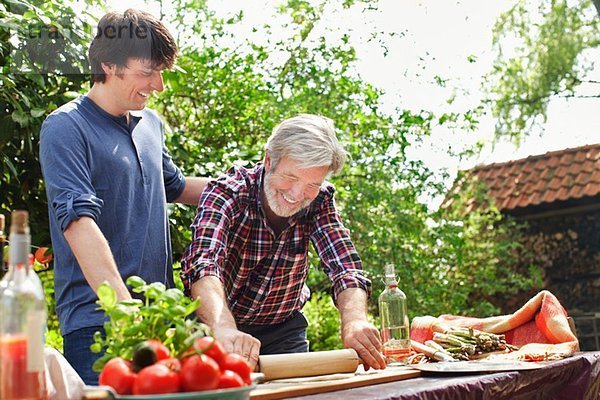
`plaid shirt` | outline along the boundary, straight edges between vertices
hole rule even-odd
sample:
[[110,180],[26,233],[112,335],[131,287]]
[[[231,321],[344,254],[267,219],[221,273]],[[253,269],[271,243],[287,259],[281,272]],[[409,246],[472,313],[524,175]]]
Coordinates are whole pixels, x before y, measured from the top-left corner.
[[263,166],[259,164],[252,169],[233,167],[223,176],[210,184],[201,196],[197,214],[192,226],[193,239],[182,259],[182,279],[188,296],[192,284],[204,276],[214,276],[220,278],[223,283],[229,307],[237,323],[241,325],[264,325],[280,323],[288,319],[296,310],[300,310],[311,294],[305,283],[309,269],[308,254],[309,240],[313,244],[321,260],[321,267],[331,280],[334,300],[345,288],[362,288],[370,295],[370,281],[364,276],[360,259],[334,205],[334,187],[327,182],[322,186],[319,194],[310,206],[289,218],[287,226],[278,237],[268,225],[261,203]]

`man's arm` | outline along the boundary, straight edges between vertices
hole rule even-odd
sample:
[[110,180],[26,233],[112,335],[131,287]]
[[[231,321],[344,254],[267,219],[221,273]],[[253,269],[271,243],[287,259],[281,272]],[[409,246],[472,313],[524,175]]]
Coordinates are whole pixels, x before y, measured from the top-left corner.
[[194,298],[200,298],[200,305],[195,312],[201,321],[209,326],[226,351],[239,354],[247,358],[253,367],[257,364],[260,342],[255,338],[238,330],[234,317],[228,307],[226,293],[220,277],[221,273],[220,268],[226,262],[229,252],[234,250],[230,248],[228,233],[231,228],[232,220],[236,218],[232,209],[231,193],[217,185],[213,185],[203,193],[199,203],[198,212],[192,226],[192,242],[186,250],[182,259],[182,278],[187,294]]
[[197,205],[201,194],[206,187],[211,178],[197,177],[185,177],[186,183],[184,189],[180,195],[175,199],[175,202],[191,205]]
[[233,316],[227,305],[223,286],[219,278],[212,276],[207,276],[200,279],[193,284],[191,288],[191,292],[192,298],[199,298],[201,306],[197,309],[196,313],[200,320],[210,326],[215,336],[223,346],[225,351],[239,354],[247,358],[253,369],[257,365],[260,346],[260,341],[252,336],[238,330]]
[[386,367],[386,362],[381,352],[382,345],[379,332],[374,325],[369,322],[367,316],[367,295],[364,290],[357,288],[348,288],[341,292],[337,298],[337,306],[341,316],[341,322],[342,338],[344,347],[355,349],[366,366],[378,369],[382,369]]
[[81,268],[83,274],[93,291],[97,293],[98,288],[102,282],[108,281],[116,291],[119,300],[131,298],[129,293],[120,275],[107,241],[94,220],[100,216],[103,202],[96,194],[96,190],[90,178],[93,174],[88,165],[87,150],[93,146],[75,121],[62,113],[51,115],[45,120],[40,133],[40,163],[43,170],[48,202],[50,206],[50,218],[55,218],[59,229],[63,234]]
[[333,196],[334,190],[332,186],[324,188],[328,192],[323,200],[319,214],[315,220],[311,239],[324,266],[324,270],[331,280],[335,303],[340,312],[342,323],[342,337],[344,346],[355,349],[363,361],[366,368],[371,367],[377,369],[385,368],[386,363],[381,351],[382,346],[379,331],[368,321],[367,310],[368,292],[370,288],[370,282],[364,275],[359,257],[349,235],[349,231],[343,226],[340,216],[335,207]]
[[118,270],[109,246],[107,241],[94,220],[89,217],[84,216],[76,220],[72,221],[64,232],[65,237],[82,270],[83,274],[91,288],[97,293],[98,288],[100,284],[106,281],[116,290],[118,300],[131,299],[130,294]]

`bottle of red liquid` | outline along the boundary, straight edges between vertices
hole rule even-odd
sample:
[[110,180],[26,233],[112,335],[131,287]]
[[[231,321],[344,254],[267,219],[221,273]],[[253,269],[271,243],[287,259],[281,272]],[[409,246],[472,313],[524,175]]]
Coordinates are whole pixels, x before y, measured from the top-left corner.
[[39,279],[31,269],[30,256],[30,235],[27,211],[17,210],[12,213],[9,238],[9,270],[0,283],[0,400],[38,400],[47,398],[44,368],[44,338],[46,319],[46,309],[44,292]]

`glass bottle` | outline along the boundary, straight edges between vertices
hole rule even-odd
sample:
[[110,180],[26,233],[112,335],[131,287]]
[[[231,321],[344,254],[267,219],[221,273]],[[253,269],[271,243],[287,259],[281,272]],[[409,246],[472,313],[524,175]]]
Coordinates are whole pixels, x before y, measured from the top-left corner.
[[378,299],[381,322],[381,333],[383,345],[383,352],[388,363],[395,362],[403,362],[410,354],[409,320],[408,316],[406,295],[398,288],[398,284],[395,273],[395,267],[393,264],[385,265],[385,270],[384,281],[386,285],[385,289],[380,295]]
[[0,295],[0,400],[31,400],[46,399],[46,393],[44,367],[44,334],[46,319],[45,295],[39,279],[33,270],[30,261],[30,245],[31,241],[27,211],[17,210],[11,213],[9,257],[9,270],[0,283],[1,288]]

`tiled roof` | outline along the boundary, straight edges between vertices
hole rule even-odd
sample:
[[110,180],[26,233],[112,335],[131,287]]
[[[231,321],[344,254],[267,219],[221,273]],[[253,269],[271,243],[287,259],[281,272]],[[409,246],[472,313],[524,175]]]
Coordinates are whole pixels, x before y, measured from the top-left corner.
[[477,177],[488,187],[490,196],[495,199],[497,207],[504,212],[526,207],[545,205],[561,201],[581,199],[600,195],[600,143],[591,145],[550,152],[518,160],[475,167],[468,175]]

